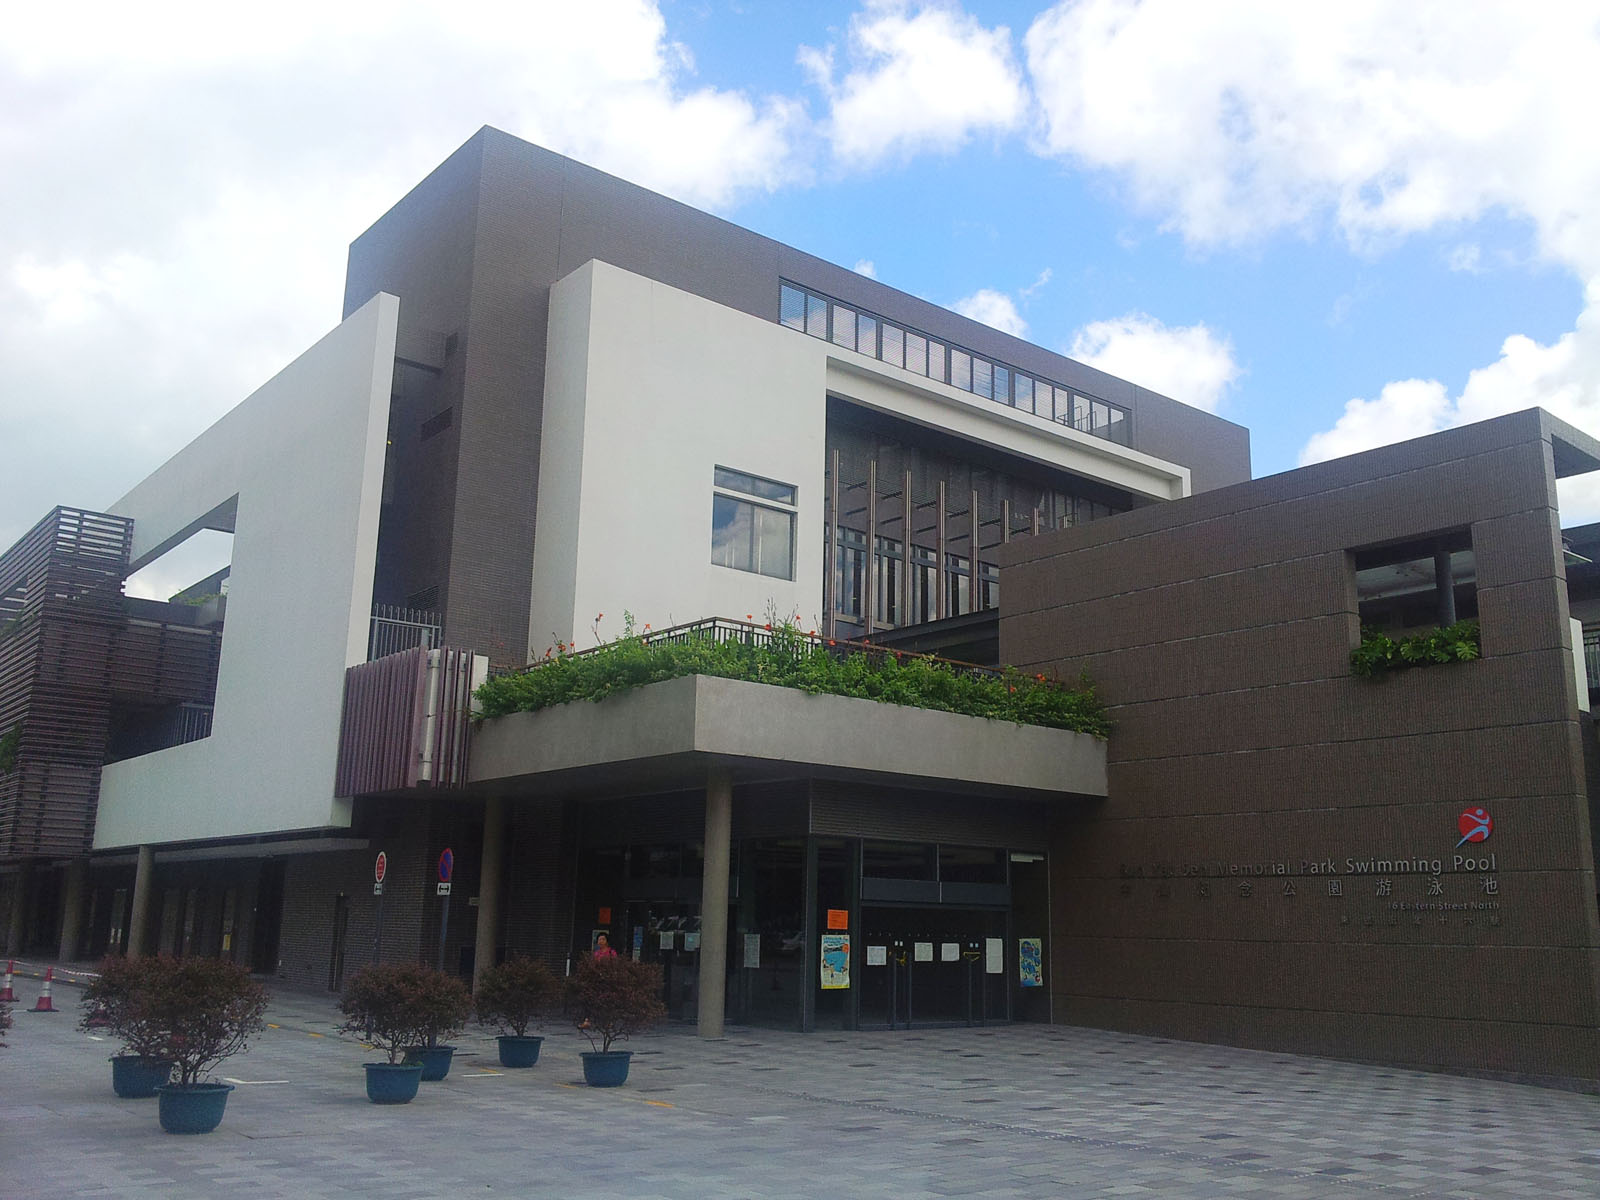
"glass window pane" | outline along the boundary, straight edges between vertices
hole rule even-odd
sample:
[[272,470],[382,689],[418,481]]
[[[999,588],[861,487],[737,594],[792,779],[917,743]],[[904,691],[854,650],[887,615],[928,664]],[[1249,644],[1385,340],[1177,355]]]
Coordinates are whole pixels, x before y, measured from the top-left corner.
[[805,293],[787,285],[782,285],[780,295],[780,323],[794,329],[803,330],[805,325],[806,299]]
[[994,368],[993,389],[993,397],[996,401],[1009,404],[1012,400],[1010,385],[1010,373],[1008,368],[996,364]]
[[971,373],[972,361],[970,356],[963,351],[951,349],[950,354],[951,376],[950,381],[954,386],[968,391],[972,391]]
[[1108,429],[1110,421],[1110,407],[1104,402],[1095,400],[1092,407],[1093,419],[1093,433],[1102,434]]
[[742,570],[750,570],[754,506],[728,497],[713,495],[712,564]]
[[927,341],[922,336],[908,331],[905,336],[905,365],[906,369],[920,375],[927,375]]
[[886,323],[881,326],[882,342],[882,360],[896,366],[904,366],[904,332],[899,328]]
[[1130,445],[1130,422],[1128,418],[1128,414],[1125,410],[1112,406],[1110,410],[1110,424],[1106,436],[1111,440],[1124,445]]
[[1033,412],[1033,380],[1029,376],[1019,373],[1013,376],[1013,386],[1014,404],[1018,408],[1029,412]]
[[889,842],[865,841],[862,848],[863,854],[862,875],[873,878],[933,880],[936,876],[936,847],[932,845],[908,844]]
[[826,339],[827,335],[827,302],[823,298],[808,294],[807,299],[806,324],[806,332],[813,336]]
[[718,466],[714,470],[714,486],[741,492],[745,494],[789,504],[796,503],[797,490],[793,485],[789,485]]
[[1090,400],[1086,397],[1074,394],[1072,398],[1073,404],[1073,424],[1075,428],[1086,431],[1091,428]]
[[1007,876],[1006,852],[1001,850],[940,845],[938,849],[939,879],[943,882],[1005,884]]
[[929,368],[928,373],[929,377],[941,382],[947,380],[945,347],[942,343],[929,340],[928,347]]
[[856,346],[856,313],[851,309],[837,304],[833,306],[832,331],[832,339],[835,344],[854,350]]
[[879,354],[877,335],[878,324],[875,318],[863,313],[858,315],[858,337],[857,348],[862,353],[876,358]]
[[972,390],[975,394],[988,398],[993,398],[993,366],[989,361],[974,356],[972,362]]
[[757,573],[776,578],[793,579],[793,547],[795,518],[793,514],[759,506],[750,506],[754,509],[755,521],[754,569]]

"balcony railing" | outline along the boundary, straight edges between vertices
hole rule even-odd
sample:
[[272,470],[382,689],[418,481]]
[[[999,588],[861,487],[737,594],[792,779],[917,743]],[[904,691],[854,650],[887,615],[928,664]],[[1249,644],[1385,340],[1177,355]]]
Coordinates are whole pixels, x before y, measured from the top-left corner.
[[374,606],[370,629],[367,661],[371,662],[389,655],[412,649],[432,650],[441,644],[442,626],[441,615],[436,612],[382,604]]
[[[958,673],[984,677],[1003,677],[1005,672],[995,668],[877,645],[871,641],[828,638],[819,634],[786,630],[761,623],[717,617],[704,619],[642,634],[643,639],[651,645],[701,640],[717,643],[734,642],[760,646],[785,638],[802,649],[822,647],[833,657],[842,659],[861,653],[875,660],[893,657],[900,660],[921,659],[940,664]],[[494,676],[538,669],[543,663],[536,661],[527,667],[491,671]],[[605,646],[571,652],[578,656],[595,653]]]

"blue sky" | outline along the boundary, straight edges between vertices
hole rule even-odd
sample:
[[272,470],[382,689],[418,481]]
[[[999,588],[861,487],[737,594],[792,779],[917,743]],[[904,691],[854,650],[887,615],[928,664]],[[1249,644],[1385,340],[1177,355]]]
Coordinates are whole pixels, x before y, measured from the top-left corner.
[[[1600,65],[1600,5],[1379,2],[1304,7],[1256,0],[1067,0],[1056,5],[898,0],[793,5],[719,0],[463,3],[444,16],[419,3],[285,4],[257,18],[175,0],[146,15],[109,3],[68,17],[29,11],[0,54],[0,350],[10,364],[0,402],[0,545],[59,502],[104,507],[338,320],[346,244],[482,123],[497,125],[899,287],[1015,331],[1250,427],[1257,475],[1536,403],[1600,434],[1600,142],[1589,129]],[[1600,489],[1588,483],[1562,493],[1567,522],[1600,517]]]

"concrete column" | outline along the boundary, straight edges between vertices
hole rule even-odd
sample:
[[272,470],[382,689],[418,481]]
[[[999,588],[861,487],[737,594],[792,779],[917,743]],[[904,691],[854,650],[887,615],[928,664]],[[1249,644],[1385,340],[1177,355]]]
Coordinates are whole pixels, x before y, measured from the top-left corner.
[[1437,599],[1437,619],[1440,626],[1448,626],[1456,623],[1457,617],[1454,590],[1451,553],[1446,550],[1437,550],[1434,555],[1435,578]]
[[8,957],[18,956],[24,953],[23,941],[26,933],[26,917],[29,904],[32,899],[33,872],[31,863],[23,862],[13,876],[13,889],[7,934],[6,953]]
[[503,801],[497,797],[490,797],[485,801],[474,960],[474,987],[484,971],[493,966],[500,929],[500,911],[504,858],[504,839],[506,823]]
[[127,951],[127,957],[138,957],[147,953],[146,941],[149,923],[151,898],[154,880],[153,848],[148,845],[141,845],[138,849],[136,874],[132,898]]
[[72,861],[66,868],[63,893],[61,934],[57,958],[57,962],[66,963],[73,961],[77,956],[81,939],[86,895],[88,888],[89,862],[87,858],[80,858]]
[[732,793],[731,773],[725,764],[715,763],[708,768],[706,788],[703,885],[702,889],[697,1034],[703,1038],[721,1038],[724,1033],[724,1006],[727,968],[727,914],[729,894]]

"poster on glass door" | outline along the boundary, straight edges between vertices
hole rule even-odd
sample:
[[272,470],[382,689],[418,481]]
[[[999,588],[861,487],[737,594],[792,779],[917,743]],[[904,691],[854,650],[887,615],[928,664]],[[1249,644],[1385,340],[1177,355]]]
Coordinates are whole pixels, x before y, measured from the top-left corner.
[[828,933],[821,936],[821,989],[826,990],[847,989],[850,985],[849,967],[850,949],[849,934]]
[[1026,988],[1043,986],[1042,967],[1042,939],[1035,937],[1023,937],[1018,940],[1019,953],[1018,962],[1019,966],[1020,986]]

